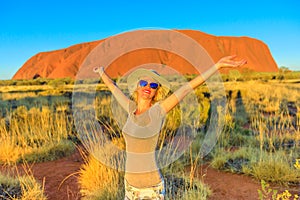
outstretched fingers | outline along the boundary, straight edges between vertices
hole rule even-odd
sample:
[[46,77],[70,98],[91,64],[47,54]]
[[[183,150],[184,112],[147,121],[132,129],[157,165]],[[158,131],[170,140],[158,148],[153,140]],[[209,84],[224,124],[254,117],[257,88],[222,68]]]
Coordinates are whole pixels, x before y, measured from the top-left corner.
[[237,57],[235,56],[237,55],[233,55],[231,56],[227,56],[220,59],[217,64],[219,68],[230,67],[238,67],[243,65],[247,63],[247,60],[246,59],[236,60],[232,60]]
[[100,71],[100,67],[94,67],[93,70],[95,73],[99,73]]
[[247,63],[247,60],[243,59],[238,61],[232,61],[228,63],[230,64],[234,67],[238,67],[243,65]]
[[93,70],[95,73],[99,73],[101,77],[102,73],[103,75],[104,69],[103,67],[94,67]]

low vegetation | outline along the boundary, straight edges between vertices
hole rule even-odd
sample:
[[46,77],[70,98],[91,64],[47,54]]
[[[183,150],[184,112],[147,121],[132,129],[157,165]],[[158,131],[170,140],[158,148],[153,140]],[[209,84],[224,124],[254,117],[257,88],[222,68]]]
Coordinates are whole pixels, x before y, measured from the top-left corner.
[[55,112],[47,108],[38,109],[34,107],[28,110],[25,106],[20,106],[8,116],[0,120],[0,139],[3,143],[0,147],[0,163],[5,164],[16,164],[24,161],[29,162],[39,162],[53,160],[68,155],[73,152],[75,145],[68,138],[71,134],[71,122],[68,120],[65,112]]
[[[212,193],[209,188],[195,178],[195,169],[201,164],[207,162],[216,169],[249,175],[257,179],[266,181],[266,183],[279,184],[287,188],[299,185],[300,175],[299,169],[300,141],[300,99],[299,72],[259,73],[245,72],[240,74],[233,73],[223,76],[227,99],[225,121],[225,125],[214,149],[202,159],[199,153],[210,116],[210,103],[213,99],[205,86],[199,87],[195,92],[198,101],[201,114],[198,121],[192,124],[191,129],[195,141],[181,157],[167,168],[162,169],[164,176],[174,175],[178,180],[182,180],[180,198],[190,199],[201,194],[204,200]],[[74,150],[76,144],[83,142],[78,140],[74,126],[71,107],[71,100],[74,82],[70,79],[51,80],[39,78],[35,80],[23,81],[0,81],[1,90],[0,95],[0,164],[12,164],[26,162],[41,162],[55,159],[71,154]],[[102,197],[122,199],[123,170],[114,170],[104,165],[92,156],[100,150],[90,146],[89,153],[84,155],[85,162],[80,172],[79,180],[82,195],[89,199],[96,199]],[[79,82],[83,87],[98,83],[95,103],[97,112],[96,117],[108,138],[116,143],[122,149],[124,144],[118,124],[115,120],[109,108],[111,103],[110,95],[105,86],[96,80],[84,80]],[[171,141],[178,128],[183,113],[176,109],[168,115],[164,129],[159,140],[159,149]],[[21,180],[9,182],[10,178],[0,177],[6,185],[21,185]],[[82,109],[88,108],[87,102],[82,102]],[[186,165],[190,168],[190,172],[186,174]],[[104,185],[103,178],[108,178]],[[188,80],[194,76],[188,76]]]
[[26,169],[27,174],[14,176],[6,175],[0,173],[0,199],[13,200],[31,200],[36,199],[41,200],[45,200],[47,199],[45,195],[44,194],[44,189],[43,185],[42,185],[36,181],[32,174],[31,175],[30,169]]

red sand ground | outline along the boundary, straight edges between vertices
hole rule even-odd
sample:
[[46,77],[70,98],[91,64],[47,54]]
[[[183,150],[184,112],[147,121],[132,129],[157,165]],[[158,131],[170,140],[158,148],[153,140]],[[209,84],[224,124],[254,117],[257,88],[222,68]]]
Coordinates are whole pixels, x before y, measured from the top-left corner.
[[[45,178],[45,193],[50,200],[75,200],[80,199],[79,187],[77,181],[76,174],[83,162],[80,154],[77,152],[72,155],[55,161],[41,163],[37,163],[31,166],[34,175],[41,183]],[[202,166],[198,172],[198,176],[203,178],[204,182],[210,186],[213,191],[213,195],[209,198],[212,200],[253,200],[259,199],[257,191],[260,187],[259,182],[254,180],[251,178],[246,176],[222,172],[216,170],[206,166]],[[4,171],[4,166],[0,167],[0,171]],[[70,177],[66,179],[70,175]]]

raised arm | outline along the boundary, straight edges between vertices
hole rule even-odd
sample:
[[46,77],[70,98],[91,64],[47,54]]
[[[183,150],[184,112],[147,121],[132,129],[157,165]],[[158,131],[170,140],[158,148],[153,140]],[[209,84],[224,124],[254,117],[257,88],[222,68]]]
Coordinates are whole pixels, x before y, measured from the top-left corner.
[[247,61],[244,59],[237,61],[232,60],[237,56],[227,56],[222,58],[216,63],[216,64],[206,71],[189,82],[185,84],[175,91],[175,92],[160,103],[162,107],[165,111],[166,113],[170,111],[173,108],[188,94],[194,89],[202,84],[219,69],[227,67],[238,67],[242,65],[246,64]]
[[112,93],[113,95],[121,106],[127,111],[128,111],[129,105],[130,100],[129,99],[120,89],[115,83],[105,72],[103,67],[96,67],[95,69],[94,67],[94,72],[99,73],[100,76],[105,84],[109,89]]

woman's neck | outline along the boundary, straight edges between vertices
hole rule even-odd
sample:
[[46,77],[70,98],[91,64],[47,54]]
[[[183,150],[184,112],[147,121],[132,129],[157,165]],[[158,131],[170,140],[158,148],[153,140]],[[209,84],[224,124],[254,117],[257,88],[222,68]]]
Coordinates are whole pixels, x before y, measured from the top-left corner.
[[144,112],[149,109],[152,105],[152,100],[148,100],[147,98],[147,100],[143,99],[139,99],[141,100],[138,100],[137,105],[137,109],[135,113],[136,114],[140,114]]

